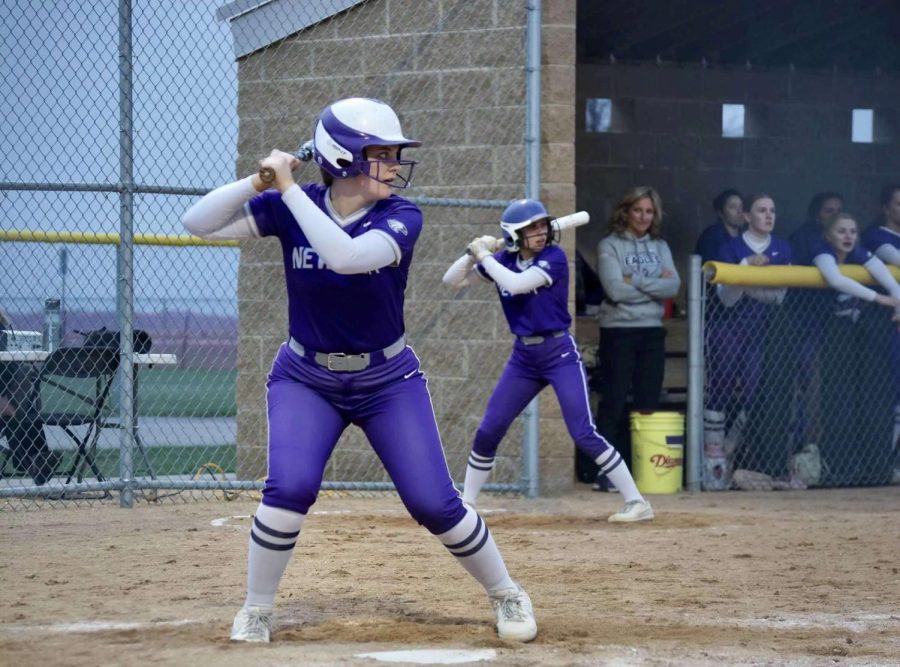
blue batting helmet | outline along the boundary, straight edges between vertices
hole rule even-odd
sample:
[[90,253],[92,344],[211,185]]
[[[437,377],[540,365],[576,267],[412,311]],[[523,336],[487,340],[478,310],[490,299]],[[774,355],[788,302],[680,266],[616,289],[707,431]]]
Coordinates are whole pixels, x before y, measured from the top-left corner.
[[[520,249],[521,241],[521,230],[535,222],[543,220],[551,220],[552,216],[547,211],[542,203],[538,200],[526,198],[514,201],[506,208],[502,215],[500,224],[506,249],[509,252],[516,252]],[[548,225],[548,235],[550,230]]]

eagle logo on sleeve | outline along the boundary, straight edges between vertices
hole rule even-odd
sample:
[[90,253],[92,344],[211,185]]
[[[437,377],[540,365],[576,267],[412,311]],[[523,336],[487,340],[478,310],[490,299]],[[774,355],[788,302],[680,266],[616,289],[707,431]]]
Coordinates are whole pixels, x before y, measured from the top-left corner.
[[402,234],[404,236],[408,236],[408,231],[406,226],[400,221],[396,219],[388,219],[387,223],[391,230],[398,234]]
[[545,260],[539,260],[537,264],[539,265],[537,266],[543,269],[549,269],[550,267],[550,263]]

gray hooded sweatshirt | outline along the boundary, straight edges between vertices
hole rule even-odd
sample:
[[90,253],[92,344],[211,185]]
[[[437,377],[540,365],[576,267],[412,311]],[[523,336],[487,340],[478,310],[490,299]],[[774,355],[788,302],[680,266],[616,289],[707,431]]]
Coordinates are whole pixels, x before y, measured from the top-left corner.
[[[605,294],[599,313],[600,326],[606,328],[619,327],[661,327],[664,309],[663,300],[674,297],[679,290],[681,281],[674,264],[670,249],[664,240],[651,238],[649,233],[639,239],[627,231],[621,234],[613,233],[601,240],[598,247],[598,272]],[[663,271],[671,271],[672,277],[662,278]],[[630,277],[630,283],[624,281],[624,277]]]

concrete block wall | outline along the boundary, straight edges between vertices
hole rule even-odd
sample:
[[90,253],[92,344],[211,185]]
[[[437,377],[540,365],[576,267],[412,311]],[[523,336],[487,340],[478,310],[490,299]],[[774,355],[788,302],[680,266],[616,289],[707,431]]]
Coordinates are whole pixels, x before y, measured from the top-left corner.
[[[252,173],[259,158],[274,147],[292,148],[311,135],[317,114],[329,102],[347,96],[371,96],[386,100],[399,112],[406,134],[424,142],[407,154],[418,160],[410,196],[513,199],[524,195],[525,3],[494,0],[422,3],[415,0],[372,0],[240,60],[238,175]],[[499,234],[499,209],[423,206],[426,225],[416,247],[406,298],[406,330],[426,373],[453,478],[462,481],[469,448],[489,395],[509,353],[512,341],[495,292],[485,285],[452,294],[439,279],[475,235]],[[239,270],[240,344],[238,367],[238,464],[240,478],[264,476],[266,433],[264,383],[273,355],[287,334],[286,302],[279,244],[272,239],[243,243]],[[542,196],[551,212],[564,214],[574,210],[575,3],[555,0],[544,3],[544,58],[542,76]],[[557,410],[541,419],[542,494],[570,489],[574,478],[571,440],[559,437],[562,423]],[[383,469],[360,432],[351,427],[339,443],[326,474],[335,479],[384,481]],[[515,423],[501,447],[495,479],[516,482],[521,464],[522,425]],[[318,174],[307,164],[297,180],[315,180]],[[563,240],[572,256],[574,233]]]
[[[774,197],[777,209],[776,234],[787,237],[803,220],[807,204],[816,191],[833,190],[844,194],[847,209],[857,213],[865,226],[878,215],[878,190],[887,182],[900,180],[900,156],[894,126],[900,104],[900,76],[865,72],[758,70],[739,68],[705,69],[699,66],[614,64],[578,66],[576,104],[576,181],[578,188],[578,207],[588,209],[597,223],[578,231],[578,248],[589,262],[596,262],[596,245],[605,232],[605,222],[623,192],[632,185],[649,184],[659,189],[665,209],[664,233],[683,272],[699,232],[716,219],[710,201],[725,187],[736,187],[744,192],[766,191]],[[585,105],[587,98],[608,98],[626,110],[629,119],[625,130],[613,133],[588,133],[585,129]],[[876,116],[876,142],[871,144],[851,143],[851,114],[853,108],[873,108]],[[722,104],[745,104],[747,137],[739,139],[722,137]]]

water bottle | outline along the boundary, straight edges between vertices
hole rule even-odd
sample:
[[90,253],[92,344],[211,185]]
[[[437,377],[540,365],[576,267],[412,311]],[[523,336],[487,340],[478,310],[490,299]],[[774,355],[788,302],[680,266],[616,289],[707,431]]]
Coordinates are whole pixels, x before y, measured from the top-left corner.
[[43,334],[43,348],[49,352],[52,352],[58,349],[60,343],[61,327],[61,308],[60,299],[50,298],[45,301],[45,322]]

